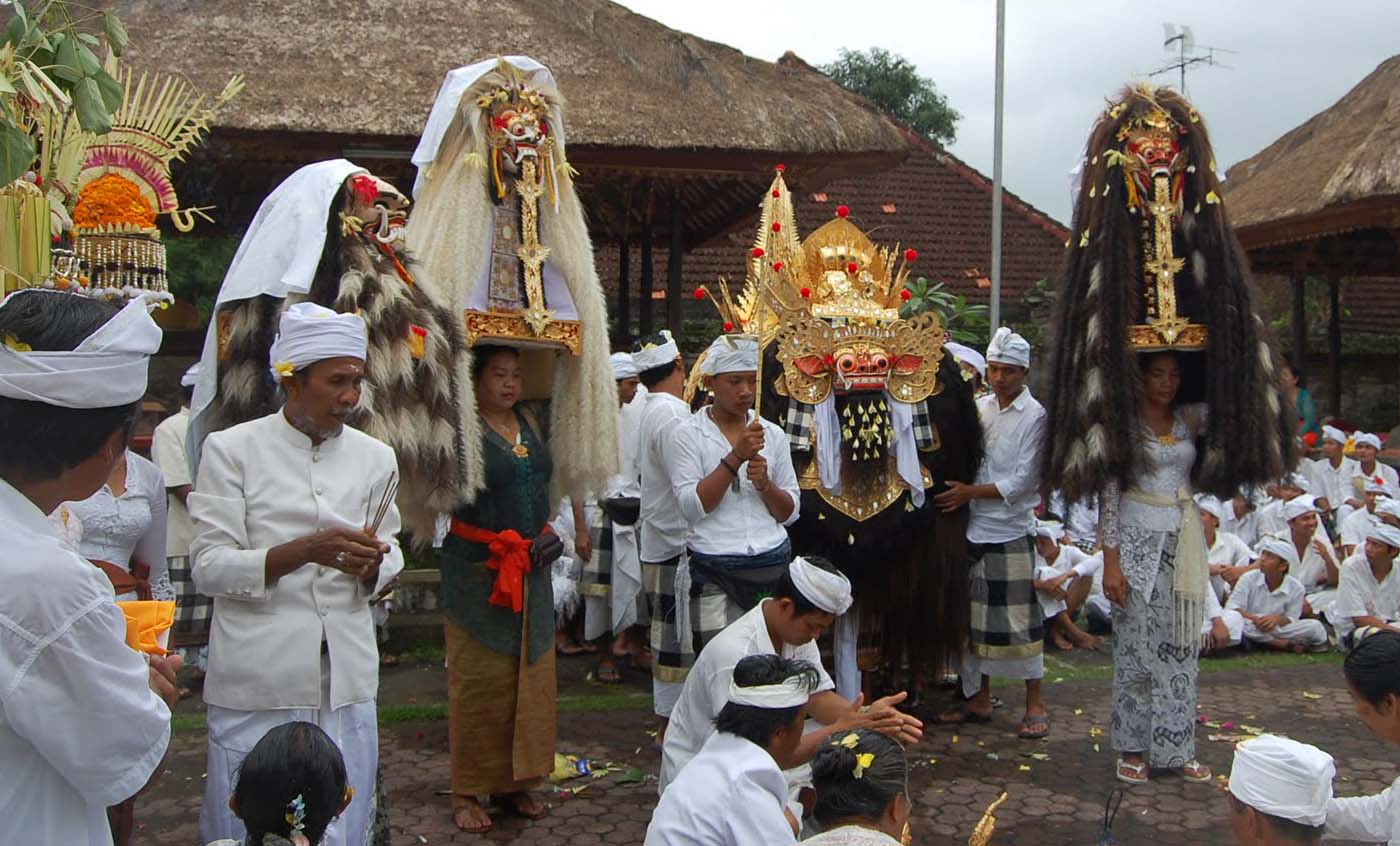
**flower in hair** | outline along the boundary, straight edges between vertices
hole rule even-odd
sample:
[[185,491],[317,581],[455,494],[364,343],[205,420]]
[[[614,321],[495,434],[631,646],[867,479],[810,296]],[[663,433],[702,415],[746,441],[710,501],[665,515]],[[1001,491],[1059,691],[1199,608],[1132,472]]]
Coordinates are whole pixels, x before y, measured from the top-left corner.
[[875,757],[874,753],[860,753],[856,755],[856,764],[853,770],[853,776],[857,779],[863,778],[863,772],[873,764]]
[[298,794],[294,799],[289,802],[284,817],[289,827],[289,839],[293,846],[309,846],[309,840],[304,833],[306,812],[304,799],[302,794]]
[[23,353],[32,352],[32,348],[29,344],[21,342],[15,334],[6,332],[3,338],[4,345],[13,351]]
[[295,369],[293,362],[289,361],[276,362],[273,368],[280,377],[290,377],[294,375]]
[[854,750],[857,746],[859,742],[859,735],[855,732],[850,732],[839,740],[831,742],[833,746],[840,746],[845,748]]

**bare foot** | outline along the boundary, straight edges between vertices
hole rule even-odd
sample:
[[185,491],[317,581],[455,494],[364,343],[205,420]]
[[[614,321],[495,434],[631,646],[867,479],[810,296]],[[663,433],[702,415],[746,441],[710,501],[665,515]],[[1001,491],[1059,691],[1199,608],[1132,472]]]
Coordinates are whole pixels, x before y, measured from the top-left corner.
[[1076,647],[1089,650],[1095,650],[1099,649],[1103,642],[1103,637],[1092,635],[1077,629],[1072,639]]
[[491,830],[493,823],[488,813],[475,798],[463,799],[464,806],[453,811],[453,820],[458,829],[470,833],[483,833]]
[[1063,651],[1071,651],[1075,648],[1073,643],[1068,639],[1059,631],[1055,630],[1051,635],[1052,643],[1056,649]]
[[508,809],[521,816],[531,820],[537,820],[547,815],[547,808],[541,799],[534,794],[527,791],[523,791],[504,795],[498,798]]

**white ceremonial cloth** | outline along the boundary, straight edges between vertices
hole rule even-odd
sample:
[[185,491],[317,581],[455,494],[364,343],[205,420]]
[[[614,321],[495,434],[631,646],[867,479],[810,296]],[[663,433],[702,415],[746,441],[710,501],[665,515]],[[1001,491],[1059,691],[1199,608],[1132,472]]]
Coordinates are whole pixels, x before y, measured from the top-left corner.
[[721,334],[708,346],[702,366],[702,374],[712,376],[733,373],[753,372],[757,370],[758,360],[758,342],[756,336]]
[[1264,735],[1237,743],[1228,783],[1230,793],[1241,802],[1261,812],[1309,826],[1321,826],[1325,821],[1336,769],[1332,757],[1316,747],[1274,735]]
[[967,532],[968,541],[981,544],[1000,543],[1033,534],[1035,522],[1034,509],[1039,501],[1039,463],[1046,412],[1026,387],[1006,409],[1001,409],[995,394],[978,399],[977,406],[984,434],[985,453],[973,484],[994,484],[1002,496],[999,500],[973,499],[969,505],[971,514]]
[[270,548],[326,528],[362,528],[372,500],[375,506],[397,464],[390,447],[349,426],[316,447],[279,412],[209,435],[190,507],[197,531],[191,554],[194,582],[201,593],[214,598],[207,674],[203,696],[208,705],[240,710],[323,707],[320,671],[321,642],[327,642],[331,666],[330,708],[373,700],[377,692],[379,657],[368,599],[404,568],[396,536],[401,526],[397,506],[390,506],[377,537],[391,548],[382,561],[377,585],[369,587],[332,568],[310,563],[282,577],[274,586],[265,585],[265,559]]
[[[813,694],[834,689],[835,685],[822,664],[819,650],[815,641],[796,646],[783,643],[780,652],[769,635],[762,608],[770,600],[765,599],[715,636],[701,651],[688,675],[673,711],[663,740],[663,757],[657,790],[664,795],[668,787],[701,751],[707,740],[715,733],[714,720],[727,702],[734,669],[738,662],[749,655],[777,654],[785,658],[806,661],[818,670],[819,682]],[[788,802],[785,788],[782,803]]]
[[[200,843],[227,839],[243,845],[247,829],[227,806],[237,781],[238,770],[248,753],[267,732],[289,722],[312,722],[325,731],[343,755],[349,784],[354,790],[354,798],[344,812],[330,824],[319,846],[370,846],[369,830],[374,818],[373,804],[378,766],[377,710],[373,700],[338,707],[302,708],[243,711],[209,706],[207,714],[208,737],[204,799],[199,818]],[[329,699],[330,672],[327,658],[322,656],[321,681],[324,701]]]
[[108,846],[113,843],[105,809],[138,793],[164,758],[170,735],[170,710],[150,689],[146,658],[125,645],[126,619],[113,602],[112,586],[103,573],[61,543],[47,517],[18,491],[0,479],[0,578],[12,588],[0,591],[0,771],[0,843]]
[[364,318],[354,313],[340,313],[312,302],[301,302],[293,305],[282,313],[279,322],[279,331],[270,348],[270,371],[273,379],[279,381],[284,376],[277,368],[289,364],[293,370],[300,370],[322,360],[340,357],[349,357],[364,360],[367,354],[368,330]]
[[782,771],[767,751],[746,739],[715,731],[659,801],[645,835],[645,846],[778,846],[798,842],[784,813],[788,803],[788,786]]
[[689,527],[676,496],[672,478],[672,468],[675,457],[677,435],[689,421],[692,412],[681,398],[665,392],[653,392],[646,396],[639,425],[638,444],[638,463],[641,488],[640,533],[640,559],[646,562],[661,562],[682,554],[685,550]]
[[189,409],[182,407],[179,412],[166,418],[154,430],[152,446],[152,459],[162,474],[167,492],[166,557],[188,556],[194,534],[194,526],[184,502],[173,493],[173,489],[185,486],[193,486],[194,480],[189,465],[186,449],[186,439],[190,420]]
[[[175,594],[169,579],[166,556],[167,520],[165,484],[160,470],[151,462],[128,450],[125,456],[127,466],[124,493],[118,498],[106,483],[87,500],[63,503],[83,527],[77,550],[84,559],[105,561],[131,571],[133,560],[138,560],[150,567],[149,582],[154,600],[174,600]],[[116,598],[120,600],[133,600],[137,598],[134,592]]]
[[[612,572],[610,598],[610,616],[613,632],[620,632],[637,623],[637,600],[643,591],[637,525],[625,526],[613,523]],[[620,472],[610,481],[609,490],[610,496],[641,497],[639,458],[641,416],[647,394],[646,389],[640,385],[635,398],[620,408],[619,442]]]
[[1021,336],[1004,325],[996,330],[986,351],[986,359],[988,363],[1000,363],[1026,368],[1030,367],[1031,351],[1030,344]]
[[1334,627],[1339,641],[1356,629],[1353,617],[1376,616],[1391,623],[1400,620],[1400,578],[1394,565],[1383,580],[1377,581],[1362,549],[1342,563],[1337,593],[1328,618]]
[[[800,517],[800,493],[786,433],[775,424],[763,419],[764,443],[760,455],[766,458],[769,480],[793,499],[793,511],[781,524],[769,513],[762,496],[747,479],[747,465],[739,467],[737,495],[730,486],[715,508],[707,514],[697,491],[698,483],[717,468],[722,460],[731,452],[732,446],[711,418],[710,407],[706,406],[695,412],[675,437],[671,477],[677,502],[690,528],[689,546],[697,552],[716,555],[753,555],[774,549],[788,539],[786,528]],[[755,419],[750,410],[749,423]]]
[[1400,846],[1400,778],[1379,794],[1358,797],[1332,798],[1327,805],[1324,839],[1358,841],[1365,843],[1384,843],[1388,846]]
[[911,501],[915,508],[923,507],[925,500],[925,490],[923,484],[922,465],[918,457],[918,448],[914,431],[914,406],[910,403],[899,401],[886,392],[885,397],[889,410],[894,439],[894,449],[897,472],[908,488]]

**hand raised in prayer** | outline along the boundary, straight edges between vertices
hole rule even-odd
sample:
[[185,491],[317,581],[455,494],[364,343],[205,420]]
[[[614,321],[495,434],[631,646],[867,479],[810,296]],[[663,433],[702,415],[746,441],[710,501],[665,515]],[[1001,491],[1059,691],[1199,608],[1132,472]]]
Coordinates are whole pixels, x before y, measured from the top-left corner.
[[564,547],[562,540],[552,532],[544,532],[532,541],[529,553],[532,567],[534,568],[551,566],[563,553]]
[[178,686],[176,679],[176,673],[182,665],[182,659],[179,655],[159,656],[151,655],[149,659],[149,686],[173,711],[179,699]]
[[750,460],[756,456],[764,446],[764,431],[760,420],[754,419],[743,431],[733,445],[732,452],[741,462]]
[[764,492],[770,487],[771,482],[768,476],[767,461],[760,455],[756,455],[748,460],[746,467],[746,475],[753,487],[760,493]]
[[1105,548],[1104,554],[1103,589],[1105,597],[1111,602],[1123,607],[1126,603],[1128,587],[1120,565],[1118,550]]
[[305,560],[348,574],[357,579],[364,579],[368,573],[376,569],[389,549],[388,545],[360,529],[334,528],[321,531],[304,539],[307,545]]

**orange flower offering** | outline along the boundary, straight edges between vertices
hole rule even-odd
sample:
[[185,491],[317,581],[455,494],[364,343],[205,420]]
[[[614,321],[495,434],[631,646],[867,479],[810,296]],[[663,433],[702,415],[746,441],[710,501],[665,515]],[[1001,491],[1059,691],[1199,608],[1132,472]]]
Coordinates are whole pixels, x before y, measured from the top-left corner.
[[90,229],[124,224],[142,229],[155,227],[155,213],[135,182],[115,173],[109,173],[90,182],[81,191],[73,214],[74,226],[80,229]]

